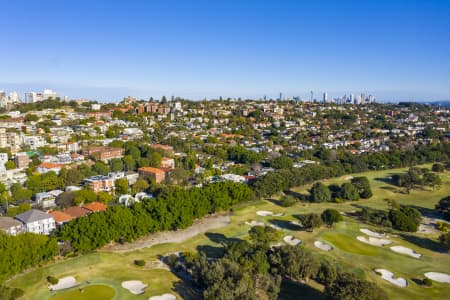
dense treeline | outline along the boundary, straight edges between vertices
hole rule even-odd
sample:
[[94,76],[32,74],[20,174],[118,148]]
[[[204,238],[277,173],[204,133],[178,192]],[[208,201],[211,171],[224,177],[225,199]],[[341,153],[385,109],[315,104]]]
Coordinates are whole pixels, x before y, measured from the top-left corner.
[[[321,149],[313,155],[322,160],[323,164],[308,165],[302,168],[291,168],[281,169],[271,172],[257,179],[252,185],[258,196],[269,196],[292,187],[307,184],[317,180],[341,176],[345,174],[356,173],[371,170],[398,168],[439,161],[447,161],[450,157],[450,143],[441,143],[437,145],[426,145],[418,146],[413,150],[395,150],[387,152],[380,152],[356,155],[345,152],[332,153],[333,151],[325,149]],[[439,185],[439,178],[428,171],[423,183],[432,186]],[[448,162],[445,167],[450,168],[450,164]]]
[[148,233],[167,230],[187,228],[192,225],[193,221],[208,214],[229,209],[236,204],[253,198],[253,192],[249,187],[242,184],[227,182],[221,182],[208,185],[202,188],[194,188],[186,190],[178,190],[162,193],[158,197],[144,200],[132,207],[114,206],[103,212],[95,213],[83,218],[79,218],[64,225],[60,233],[60,238],[65,241],[70,242],[72,247],[78,251],[87,251],[96,249],[112,241],[130,241]]
[[26,233],[15,236],[6,235],[0,231],[0,282],[1,282],[10,276],[22,271],[29,267],[35,266],[52,258],[57,255],[59,251],[56,239],[47,237],[47,236],[30,233]]
[[402,231],[411,232],[416,232],[420,224],[422,216],[420,212],[416,209],[412,207],[408,206],[399,206],[394,204],[392,208],[388,211],[379,210],[371,208],[364,207],[360,213],[360,217],[362,221],[382,226],[391,228]]
[[278,238],[275,230],[269,227],[261,227],[255,226],[250,231],[250,242],[244,240],[226,243],[224,255],[217,259],[208,259],[202,251],[198,254],[186,253],[178,257],[168,257],[169,264],[177,274],[187,274],[197,288],[202,292],[204,299],[221,299],[225,300],[244,299],[278,299],[282,280],[300,283],[306,282],[312,279],[318,281],[326,286],[325,292],[326,296],[332,299],[387,299],[386,294],[374,284],[347,273],[341,273],[335,264],[324,258],[318,258],[311,252],[303,247],[293,246],[270,247],[270,242],[275,242]]

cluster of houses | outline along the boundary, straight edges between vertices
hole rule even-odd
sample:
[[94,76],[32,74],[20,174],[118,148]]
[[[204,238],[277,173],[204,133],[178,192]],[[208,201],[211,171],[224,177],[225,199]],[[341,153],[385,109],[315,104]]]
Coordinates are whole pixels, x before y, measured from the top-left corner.
[[13,218],[9,217],[0,217],[0,230],[6,233],[14,236],[21,233],[27,232],[31,233],[48,235],[59,226],[61,226],[65,223],[77,218],[83,217],[89,214],[101,211],[105,211],[107,207],[105,204],[97,202],[93,202],[80,207],[76,206],[70,207],[62,211],[56,210],[46,212],[36,209],[32,209],[17,215]]

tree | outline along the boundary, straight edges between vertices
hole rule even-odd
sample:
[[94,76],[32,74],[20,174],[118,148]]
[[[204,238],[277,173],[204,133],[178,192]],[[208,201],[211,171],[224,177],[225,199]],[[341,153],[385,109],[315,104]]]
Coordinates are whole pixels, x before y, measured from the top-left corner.
[[342,221],[343,219],[342,215],[336,210],[334,209],[327,209],[322,212],[321,217],[324,223],[330,226],[334,224],[335,223]]
[[102,192],[97,193],[97,201],[103,203],[107,203],[111,202],[113,198],[112,197],[109,193],[101,191]]
[[434,172],[438,172],[440,173],[445,171],[445,166],[443,164],[439,163],[436,163],[432,165],[432,171]]
[[371,188],[370,183],[367,177],[363,176],[359,177],[354,177],[351,181],[351,182],[357,189],[361,198],[366,199],[370,198],[373,194]]
[[26,203],[22,203],[17,206],[11,207],[13,206],[9,206],[7,210],[6,215],[10,217],[13,217],[17,215],[26,211],[30,210],[31,208],[30,204]]
[[162,157],[161,154],[155,151],[154,151],[152,152],[151,152],[148,158],[149,160],[149,165],[153,167],[160,167],[162,161]]
[[355,186],[351,183],[343,183],[341,186],[339,193],[340,198],[345,199],[343,200],[348,200],[352,201],[359,200],[360,197],[359,192]]
[[436,204],[435,208],[441,213],[446,220],[450,221],[450,196],[448,196],[446,197],[441,199],[438,204]]
[[383,290],[373,283],[362,279],[357,278],[354,274],[348,273],[343,273],[338,275],[336,280],[332,283],[326,286],[324,293],[329,299],[334,300],[384,300],[388,299],[387,295]]
[[440,176],[435,173],[429,172],[428,172],[423,175],[423,184],[429,186],[430,186],[434,189],[442,185],[442,181],[440,177]]
[[81,189],[83,190],[76,191],[75,194],[74,202],[77,206],[78,205],[85,203],[90,203],[96,201],[97,197],[97,194],[93,191],[89,189]]
[[14,162],[14,161],[9,160],[5,163],[4,167],[5,165],[6,170],[11,170],[16,168],[16,166]]
[[280,200],[280,205],[284,207],[288,207],[292,206],[298,202],[297,199],[292,196],[288,195],[284,195]]
[[13,200],[16,201],[30,200],[32,195],[32,191],[27,189],[23,188],[21,184],[17,183],[15,183],[11,185],[10,189],[12,196]]
[[115,191],[120,195],[129,194],[129,183],[127,179],[125,178],[120,178],[115,181]]
[[280,239],[281,235],[282,234],[275,229],[269,226],[254,226],[249,230],[250,239],[256,243],[268,246],[272,242],[274,242]]
[[315,227],[316,228],[320,227],[322,225],[322,221],[321,217],[317,214],[313,213],[309,214],[299,216],[299,219],[303,226],[307,229],[313,231]]
[[25,119],[24,117],[25,122],[35,122],[39,120],[39,117],[37,115],[29,113],[30,114],[26,114]]
[[322,183],[318,182],[313,185],[313,186],[310,191],[311,197],[311,201],[314,202],[327,202],[331,201],[331,193],[328,187]]
[[270,166],[276,169],[285,169],[290,168],[293,166],[293,162],[292,159],[286,156],[282,155],[275,158],[270,161]]
[[123,163],[122,159],[118,158],[112,158],[110,162],[110,167],[112,172],[118,172],[123,171],[124,167],[124,163]]
[[450,232],[443,234],[439,237],[439,238],[441,245],[445,248],[447,252],[450,252]]
[[105,163],[101,161],[96,161],[94,165],[92,166],[92,170],[97,174],[103,175],[107,175],[111,170],[108,164]]
[[132,192],[133,194],[137,194],[137,193],[146,191],[150,186],[147,180],[146,180],[139,178],[132,187]]
[[309,251],[302,247],[286,245],[273,249],[273,254],[269,255],[269,260],[273,270],[282,276],[294,281],[307,280],[310,278],[315,277],[319,268],[319,263]]

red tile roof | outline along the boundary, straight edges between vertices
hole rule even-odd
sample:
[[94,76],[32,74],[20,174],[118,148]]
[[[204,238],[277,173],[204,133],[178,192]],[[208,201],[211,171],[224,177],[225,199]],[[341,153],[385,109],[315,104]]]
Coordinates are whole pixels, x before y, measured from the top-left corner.
[[107,207],[107,205],[99,202],[94,202],[87,204],[83,206],[83,208],[87,209],[93,212],[106,211]]
[[90,213],[91,213],[91,211],[85,208],[76,206],[72,206],[74,207],[70,207],[64,210],[64,214],[65,213],[73,217],[73,218],[77,218],[85,216]]
[[68,222],[69,221],[73,219],[74,218],[70,215],[66,213],[59,211],[52,211],[48,213],[51,215],[52,215],[55,221],[55,222],[60,223]]

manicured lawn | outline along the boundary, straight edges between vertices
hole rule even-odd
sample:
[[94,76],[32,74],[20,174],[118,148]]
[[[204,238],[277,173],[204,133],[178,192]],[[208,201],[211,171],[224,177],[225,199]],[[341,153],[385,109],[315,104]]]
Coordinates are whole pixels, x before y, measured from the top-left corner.
[[341,250],[352,253],[360,255],[364,255],[373,256],[379,255],[379,250],[377,247],[365,244],[355,239],[344,234],[333,232],[326,232],[321,237],[325,242],[329,243],[333,246],[338,248]]
[[81,288],[76,288],[69,291],[65,291],[56,293],[55,295],[50,297],[50,300],[108,300],[113,299],[115,293],[114,289],[105,285],[91,285]]
[[[450,171],[440,175],[444,184],[437,190],[412,190],[409,195],[385,180],[388,176],[408,169],[369,172],[355,175],[369,177],[374,195],[371,199],[342,203],[300,203],[288,208],[277,205],[276,199],[269,201],[257,201],[241,205],[235,208],[230,224],[224,228],[198,235],[180,244],[163,244],[127,253],[113,253],[101,251],[57,262],[18,276],[7,282],[8,285],[23,289],[26,293],[23,299],[48,299],[52,294],[48,291],[46,277],[50,275],[60,278],[66,276],[75,276],[79,282],[90,281],[94,284],[103,284],[115,289],[115,299],[147,299],[151,296],[169,293],[179,296],[187,290],[193,300],[199,297],[183,285],[182,281],[169,271],[150,267],[138,267],[133,264],[134,259],[143,259],[147,262],[157,261],[159,255],[164,255],[172,252],[206,250],[210,253],[220,253],[221,241],[232,238],[247,239],[249,227],[245,222],[255,220],[282,227],[283,235],[292,235],[302,240],[302,245],[313,251],[314,255],[327,258],[335,262],[341,270],[354,272],[378,285],[387,291],[391,299],[447,299],[450,294],[450,284],[441,284],[433,282],[433,287],[426,288],[416,283],[413,279],[424,279],[423,273],[431,271],[450,273],[450,255],[438,252],[438,235],[406,234],[395,232],[398,236],[392,238],[394,245],[400,245],[410,248],[424,255],[420,260],[391,251],[388,247],[378,247],[365,244],[356,240],[356,236],[361,235],[360,228],[368,228],[372,230],[384,230],[378,227],[362,224],[354,218],[345,217],[343,222],[336,224],[331,228],[325,226],[310,233],[290,225],[290,221],[297,220],[296,215],[314,212],[320,214],[325,208],[334,208],[342,212],[358,211],[363,206],[388,210],[385,198],[394,199],[402,204],[414,205],[426,212],[431,210],[441,198],[450,195]],[[283,283],[281,295],[283,299],[311,299],[313,295],[320,295],[320,289],[311,281],[308,286],[303,286],[298,290],[296,285],[291,283]],[[383,280],[372,271],[376,268],[384,268],[394,272],[395,276],[406,278],[410,284],[407,288],[397,287]],[[140,280],[149,285],[144,294],[136,296],[119,286],[123,280]],[[329,252],[318,250],[313,244],[318,239],[331,244],[336,248]],[[280,217],[262,217],[255,214],[259,210],[267,210],[276,213],[285,213]],[[348,176],[323,181],[327,184],[349,181]],[[296,192],[306,194],[310,186],[305,186],[292,189]]]

